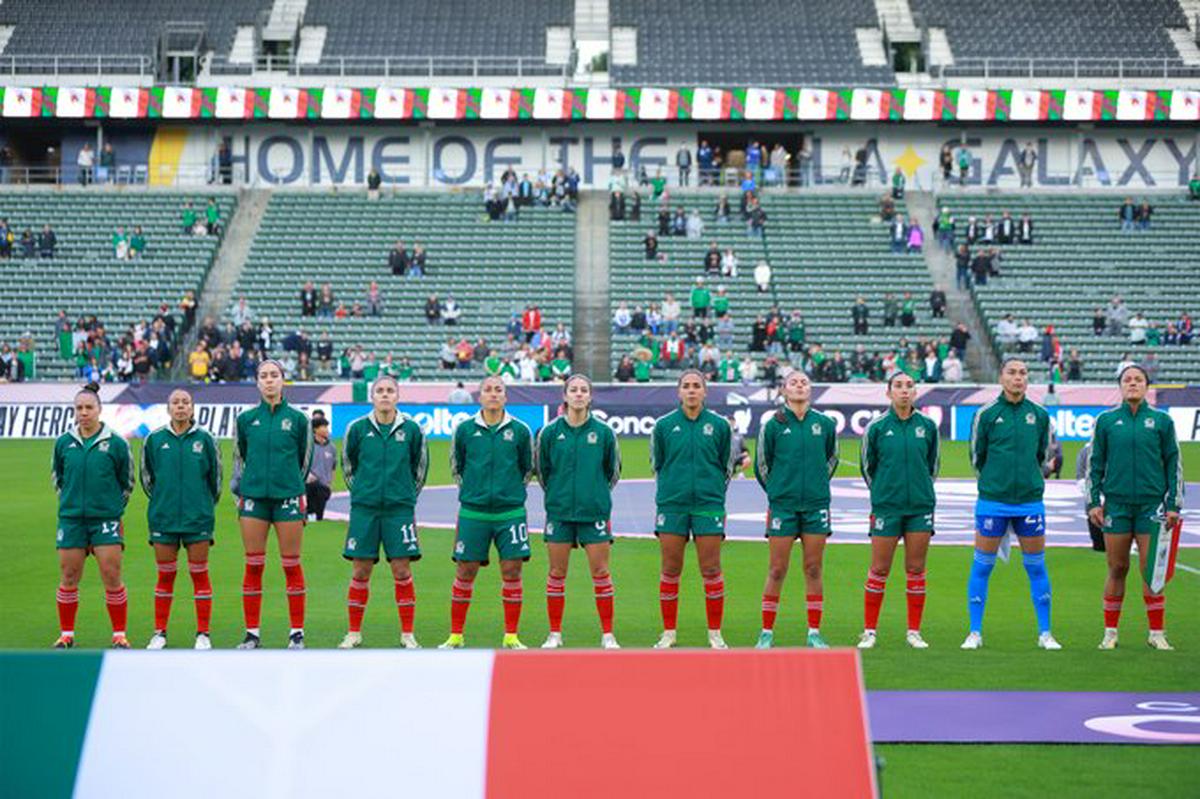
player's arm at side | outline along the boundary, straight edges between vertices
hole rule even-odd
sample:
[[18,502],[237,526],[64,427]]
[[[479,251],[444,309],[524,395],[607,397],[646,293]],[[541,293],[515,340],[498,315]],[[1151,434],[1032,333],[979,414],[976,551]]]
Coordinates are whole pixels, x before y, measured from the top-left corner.
[[928,453],[928,459],[930,474],[932,478],[936,479],[940,471],[940,438],[938,426],[934,421],[928,419],[926,421],[929,432],[927,436],[929,452]]
[[532,433],[528,427],[522,424],[518,424],[517,460],[521,475],[524,483],[528,484],[533,477],[534,473]]
[[347,490],[353,490],[353,485],[358,465],[358,461],[361,438],[360,423],[356,420],[347,427],[344,437],[340,460],[343,477]]
[[[973,469],[977,475],[981,473],[986,463],[988,436],[991,424],[985,423],[984,419],[992,405],[986,405],[977,411],[972,421],[969,446],[970,461]],[[1042,461],[1039,453],[1039,463]]]
[[735,446],[732,423],[723,416],[719,416],[723,423],[719,428],[720,432],[717,443],[718,447],[718,455],[724,464],[726,481],[728,482],[737,472],[740,461],[740,447]]
[[772,417],[761,424],[757,440],[754,462],[754,472],[756,480],[765,491],[767,484],[767,480],[774,461],[774,429],[775,421]]
[[223,488],[223,465],[219,443],[213,435],[205,432],[205,445],[209,460],[209,467],[207,475],[207,480],[213,504],[218,504]]
[[831,421],[826,425],[825,436],[825,446],[827,458],[828,476],[832,479],[837,469],[840,462],[840,458],[838,446],[836,424]]
[[462,469],[465,458],[464,431],[472,421],[468,420],[460,423],[453,429],[451,446],[449,453],[451,475],[456,484],[462,485]]
[[63,478],[64,462],[62,452],[62,439],[56,441],[52,456],[52,470],[51,474],[52,484],[57,495],[61,496]]
[[1162,457],[1167,490],[1164,499],[1164,507],[1167,513],[1177,512],[1182,508],[1184,491],[1181,452],[1176,436],[1173,419],[1168,414],[1163,414],[1164,422],[1159,429]]
[[300,444],[299,451],[300,455],[299,465],[302,481],[307,479],[313,461],[315,441],[311,422],[306,414],[300,413],[301,421],[299,428],[296,432]]
[[1086,488],[1086,496],[1088,509],[1101,507],[1101,487],[1104,481],[1107,457],[1107,439],[1108,435],[1106,414],[1101,414],[1096,420],[1091,443],[1091,454],[1088,469]]
[[153,496],[155,478],[154,473],[153,454],[155,449],[153,432],[143,441],[140,458],[139,481],[145,495],[149,498]]
[[547,487],[552,467],[550,448],[551,444],[550,440],[551,436],[546,434],[550,424],[541,427],[536,435],[534,446],[534,469],[537,479],[544,491]]
[[235,422],[236,433],[233,466],[230,483],[230,490],[233,495],[240,497],[240,485],[245,466],[245,459],[247,448],[247,440],[243,422],[244,414],[239,414]]
[[428,473],[429,461],[429,453],[427,440],[419,424],[413,423],[414,430],[409,439],[410,453],[410,462],[415,492],[419,494],[426,482]]
[[116,477],[122,494],[122,506],[126,506],[136,483],[134,464],[129,443],[118,434],[114,436],[114,441],[119,442],[116,447],[112,447]]
[[610,490],[614,489],[620,480],[621,472],[621,457],[619,444],[615,431],[605,425],[607,433],[604,464],[606,477]]
[[876,470],[876,448],[873,440],[876,426],[873,421],[866,428],[860,442],[860,452],[859,463],[860,473],[867,487],[870,488]]
[[652,429],[652,437],[650,451],[650,465],[652,473],[657,476],[663,463],[665,455],[663,444],[662,422],[659,420]]

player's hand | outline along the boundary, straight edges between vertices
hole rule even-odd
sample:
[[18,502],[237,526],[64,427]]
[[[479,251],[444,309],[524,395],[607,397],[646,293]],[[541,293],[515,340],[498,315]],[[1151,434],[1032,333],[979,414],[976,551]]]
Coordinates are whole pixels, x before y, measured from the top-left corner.
[[1103,527],[1104,513],[1104,509],[1102,505],[1089,509],[1088,514],[1089,520],[1097,527]]
[[1167,511],[1165,515],[1166,521],[1169,527],[1174,527],[1178,522],[1180,518],[1179,512],[1175,511]]

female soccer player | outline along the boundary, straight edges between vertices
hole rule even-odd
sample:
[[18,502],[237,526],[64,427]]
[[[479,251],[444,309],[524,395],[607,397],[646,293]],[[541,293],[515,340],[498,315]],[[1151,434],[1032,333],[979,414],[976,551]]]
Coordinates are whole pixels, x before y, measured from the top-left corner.
[[212,544],[215,521],[214,507],[221,494],[222,466],[218,444],[210,433],[195,423],[193,397],[184,389],[175,389],[168,398],[169,424],[154,431],[145,440],[142,451],[140,477],[141,485],[149,500],[148,511],[149,542],[154,548],[157,570],[155,593],[155,631],[146,649],[159,650],[165,647],[180,545],[186,548],[189,573],[193,582],[197,627],[194,649],[211,650],[210,627],[213,594],[208,569],[209,548]]
[[428,466],[428,446],[419,424],[396,409],[400,386],[394,377],[386,375],[378,377],[372,387],[373,412],[352,422],[346,429],[342,454],[342,470],[351,498],[350,518],[343,556],[352,562],[352,574],[348,594],[349,631],[339,646],[344,649],[356,648],[362,644],[361,626],[368,598],[370,577],[382,547],[391,567],[395,599],[401,623],[401,645],[408,650],[420,648],[414,634],[415,596],[411,563],[421,558],[415,518],[415,505],[426,478]]
[[1136,538],[1144,579],[1143,594],[1149,625],[1148,645],[1159,650],[1172,650],[1164,632],[1165,596],[1151,590],[1150,583],[1156,572],[1167,568],[1172,531],[1178,522],[1184,492],[1181,456],[1171,416],[1147,403],[1148,375],[1139,365],[1125,366],[1118,379],[1123,403],[1102,413],[1095,421],[1086,491],[1090,521],[1103,529],[1109,571],[1104,593],[1105,630],[1099,649],[1116,649],[1118,642],[1118,627],[1132,542]]
[[546,593],[550,632],[542,648],[551,649],[563,646],[561,629],[565,600],[565,585],[571,549],[577,545],[584,548],[592,575],[595,601],[602,629],[601,647],[605,649],[619,649],[613,630],[613,584],[609,569],[609,558],[612,539],[610,518],[612,506],[611,493],[620,477],[620,454],[615,435],[609,426],[591,415],[592,385],[586,376],[575,374],[564,383],[565,413],[538,431],[535,450],[536,473],[545,492],[546,523],[545,540],[549,561]]
[[936,423],[915,409],[916,386],[911,376],[897,371],[888,378],[887,393],[892,407],[868,425],[861,440],[860,470],[870,492],[871,563],[865,587],[864,608],[864,630],[858,643],[860,649],[874,648],[876,641],[876,628],[889,572],[900,537],[904,538],[908,620],[907,643],[911,648],[922,649],[929,647],[919,632],[925,599],[927,553],[934,526],[935,493],[934,482],[939,470],[939,437]]
[[267,359],[259,364],[256,376],[262,402],[238,415],[236,422],[236,443],[232,491],[238,498],[239,518],[246,559],[243,587],[243,605],[247,631],[238,649],[258,649],[261,645],[260,619],[266,544],[271,525],[275,526],[286,584],[290,622],[288,649],[304,649],[305,581],[300,561],[305,514],[305,477],[311,464],[313,441],[310,423],[305,414],[289,405],[283,397],[283,369],[278,361]]
[[122,518],[134,481],[133,465],[127,442],[100,420],[101,405],[96,384],[90,383],[74,397],[76,427],[56,439],[52,462],[52,476],[58,499],[57,545],[62,579],[56,595],[61,633],[53,647],[63,649],[74,647],[75,621],[78,605],[78,587],[88,553],[95,555],[105,590],[107,608],[112,626],[112,647],[126,649],[130,646],[126,637],[127,595],[121,576],[122,553],[124,548]]
[[975,550],[968,585],[968,606],[970,631],[960,648],[970,650],[982,648],[982,625],[988,592],[988,584],[999,550],[1011,528],[1017,537],[1029,583],[1039,631],[1037,646],[1050,651],[1062,648],[1050,632],[1051,588],[1045,561],[1045,522],[1043,465],[1051,453],[1051,422],[1046,409],[1026,397],[1029,370],[1023,358],[1009,355],[1003,363],[1000,379],[1002,391],[999,397],[978,410],[972,424],[970,443],[971,463],[977,475]]
[[451,634],[439,648],[461,648],[464,643],[463,632],[476,577],[481,566],[488,565],[490,548],[494,543],[500,558],[505,629],[502,646],[508,649],[525,649],[517,634],[523,599],[521,576],[523,562],[530,559],[525,503],[527,484],[533,473],[532,433],[526,425],[506,412],[506,388],[500,376],[488,376],[480,385],[480,410],[473,418],[463,421],[454,430],[450,454],[451,473],[458,484],[460,505],[453,558],[457,564],[451,599]]
[[709,646],[715,649],[728,649],[721,633],[724,599],[724,585],[720,561],[721,544],[724,537],[726,488],[736,466],[736,454],[732,445],[732,430],[728,420],[705,407],[706,382],[702,373],[695,369],[686,369],[678,380],[679,408],[657,420],[652,431],[651,466],[656,478],[656,514],[655,533],[659,540],[661,557],[660,604],[664,630],[654,648],[663,649],[675,646],[677,639],[678,588],[687,540],[693,536],[705,592]]
[[823,598],[822,564],[826,539],[830,534],[830,480],[838,465],[836,421],[810,407],[811,381],[802,370],[789,372],[784,384],[785,405],[761,426],[756,452],[755,474],[768,496],[767,536],[769,543],[769,566],[762,599],[762,630],[756,648],[770,648],[773,643],[773,630],[782,587],[788,572],[793,545],[798,538],[803,549],[808,623],[807,645],[816,648],[828,648],[820,633]]

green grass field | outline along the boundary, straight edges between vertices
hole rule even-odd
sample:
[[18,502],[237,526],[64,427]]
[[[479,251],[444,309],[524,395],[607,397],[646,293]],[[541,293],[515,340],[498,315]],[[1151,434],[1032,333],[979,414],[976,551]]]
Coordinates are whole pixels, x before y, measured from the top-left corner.
[[[1019,564],[999,565],[992,579],[984,650],[968,654],[957,649],[966,629],[965,594],[971,551],[968,547],[933,547],[928,565],[929,591],[924,628],[931,649],[917,653],[904,646],[903,578],[892,575],[880,625],[880,645],[862,656],[867,684],[872,689],[959,689],[1200,691],[1200,575],[1181,571],[1168,589],[1168,632],[1177,652],[1157,654],[1144,646],[1145,620],[1134,576],[1122,623],[1123,648],[1103,655],[1094,649],[1101,633],[1101,592],[1105,571],[1102,555],[1084,549],[1054,549],[1047,558],[1054,587],[1054,630],[1066,649],[1055,654],[1037,651],[1026,577]],[[1163,796],[1195,796],[1193,778],[1199,750],[1185,747],[1057,746],[884,746],[876,747],[887,762],[883,780],[888,796],[1035,796],[1053,792],[1115,797],[1139,788]],[[0,483],[5,489],[4,557],[0,561],[0,649],[47,648],[58,633],[54,597],[59,572],[54,548],[55,504],[49,481],[50,441],[0,442]],[[310,525],[305,538],[304,565],[308,583],[308,644],[314,647],[334,647],[344,632],[348,564],[340,557],[345,524],[329,521]],[[657,545],[649,540],[620,540],[614,547],[612,566],[617,593],[616,633],[625,647],[649,647],[659,632]],[[727,597],[724,635],[732,646],[752,646],[760,626],[759,605],[767,551],[759,542],[730,541],[723,554]],[[852,645],[862,625],[862,586],[869,553],[864,545],[834,545],[827,548],[824,632],[833,645]],[[215,592],[213,638],[216,647],[230,647],[240,640],[242,551],[232,502],[226,495],[220,506],[211,570]],[[418,600],[416,634],[425,646],[437,645],[448,633],[452,532],[422,530],[423,559],[415,567]],[[130,597],[130,635],[136,647],[152,633],[153,555],[146,541],[145,498],[138,490],[126,515],[125,575]],[[599,634],[586,567],[580,557],[569,578],[564,632],[569,646],[596,646]],[[496,646],[502,633],[498,570],[485,568],[478,581],[467,627],[468,645]],[[363,631],[368,646],[396,646],[397,628],[388,570],[377,570]],[[96,567],[89,564],[82,586],[77,641],[83,647],[105,647],[110,633]],[[539,645],[547,630],[542,592],[546,563],[537,546],[526,572],[526,603],[520,632],[526,644]],[[287,629],[281,570],[272,546],[265,578],[264,644],[282,647]],[[687,647],[704,645],[703,599],[699,577],[689,560],[681,590],[680,642]],[[797,559],[785,590],[776,634],[779,645],[801,645],[805,626],[802,575]],[[194,621],[189,578],[180,572],[170,633],[174,646],[190,646]],[[645,440],[622,442],[625,477],[649,477]],[[943,452],[943,477],[969,477],[964,443],[946,443]],[[432,444],[430,485],[449,482],[445,443]],[[1184,454],[1188,480],[1200,480],[1200,447],[1188,444]],[[1076,446],[1067,444],[1065,477],[1072,477]],[[1200,554],[1186,549],[1179,560],[1200,568]],[[845,459],[856,460],[856,443],[842,442]],[[856,475],[856,467],[844,462],[839,475]]]

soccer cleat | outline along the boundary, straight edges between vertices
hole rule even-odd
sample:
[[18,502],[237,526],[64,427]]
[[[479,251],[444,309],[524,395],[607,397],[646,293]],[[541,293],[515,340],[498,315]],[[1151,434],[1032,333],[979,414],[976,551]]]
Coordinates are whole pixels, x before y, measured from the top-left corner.
[[53,648],[58,649],[67,649],[74,648],[75,644],[73,636],[65,635],[60,635],[58,639],[54,642]]
[[205,633],[197,633],[195,640],[194,650],[212,650],[212,643],[209,634]]
[[676,644],[676,630],[664,630],[659,639],[653,646],[654,649],[665,649],[674,648]]
[[1118,633],[1116,629],[1112,628],[1106,628],[1102,640],[1098,646],[1099,650],[1112,650],[1117,648],[1118,644]]
[[343,639],[338,645],[338,649],[351,649],[360,647],[362,643],[362,636],[360,632],[347,632]]
[[1037,641],[1037,646],[1042,649],[1050,651],[1057,651],[1062,649],[1061,645],[1048,630],[1039,634]]
[[541,646],[542,649],[553,649],[562,648],[564,645],[561,633],[559,632],[550,632],[546,640]]
[[113,634],[111,647],[115,649],[131,649],[130,643],[124,634]]
[[807,636],[807,646],[811,648],[820,649],[828,649],[829,647],[821,635],[819,631],[810,631]]
[[720,630],[708,630],[708,640],[710,648],[717,650],[726,650],[729,648],[725,641],[724,641]]
[[528,648],[519,640],[517,633],[506,633],[502,640],[501,648],[512,650],[524,650]]
[[617,650],[621,648],[616,639],[614,634],[610,633],[603,633],[601,640],[601,648],[607,650]]
[[242,642],[237,645],[236,649],[241,650],[253,650],[261,648],[260,636],[247,632]]
[[165,632],[161,631],[156,631],[153,635],[146,647],[147,650],[161,650],[166,648],[167,644],[167,640]]
[[301,650],[305,649],[304,634],[302,630],[297,630],[289,634],[287,649],[292,650]]
[[983,648],[983,641],[981,633],[972,630],[961,645],[960,648],[964,650],[975,650]]
[[915,630],[909,630],[906,635],[906,642],[911,648],[918,649],[927,649],[929,646],[927,642],[923,639],[919,631]]
[[769,630],[762,630],[755,645],[755,649],[769,649],[773,647],[773,632]]
[[444,643],[438,646],[438,649],[446,650],[453,649],[459,649],[464,647],[464,636],[460,633],[451,633]]
[[873,649],[876,644],[876,632],[873,630],[864,630],[860,636],[857,646],[858,649]]
[[1149,631],[1147,642],[1150,647],[1162,651],[1171,651],[1175,648],[1166,640],[1165,632],[1160,630]]
[[419,649],[421,648],[415,637],[415,635],[411,633],[401,633],[401,647],[404,649]]

